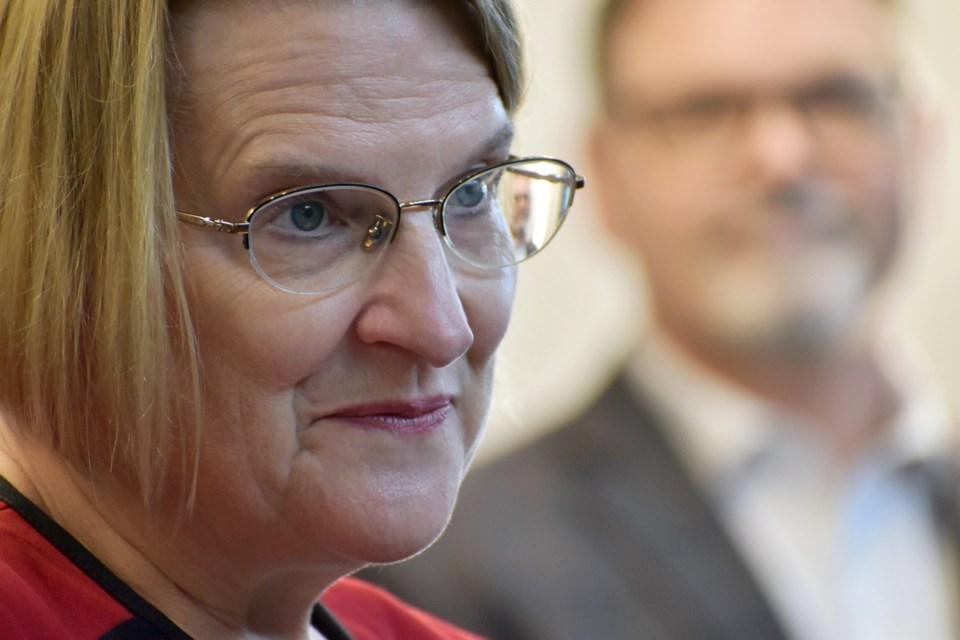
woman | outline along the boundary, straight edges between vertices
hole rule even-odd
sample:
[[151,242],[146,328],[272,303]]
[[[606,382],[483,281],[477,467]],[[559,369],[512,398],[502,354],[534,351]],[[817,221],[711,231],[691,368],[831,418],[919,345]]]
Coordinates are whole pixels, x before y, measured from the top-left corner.
[[[0,140],[0,500],[0,626],[3,638],[455,638],[470,637],[344,575],[370,563],[397,561],[425,548],[444,528],[488,410],[493,359],[511,312],[516,263],[542,248],[558,228],[581,181],[566,164],[547,160],[510,160],[511,120],[521,89],[517,35],[508,0],[415,1],[251,0],[86,0],[13,0],[0,7]],[[522,239],[506,231],[514,183],[531,182],[531,214]]]

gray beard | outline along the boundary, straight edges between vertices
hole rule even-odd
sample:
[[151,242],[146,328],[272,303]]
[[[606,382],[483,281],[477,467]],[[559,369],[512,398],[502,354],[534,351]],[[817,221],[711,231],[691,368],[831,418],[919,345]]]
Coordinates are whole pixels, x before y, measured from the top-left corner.
[[848,246],[833,246],[804,257],[803,263],[759,264],[754,259],[726,265],[715,273],[702,308],[702,325],[713,341],[730,349],[761,355],[809,358],[835,351],[854,339],[863,322],[876,281],[876,275],[866,256]]

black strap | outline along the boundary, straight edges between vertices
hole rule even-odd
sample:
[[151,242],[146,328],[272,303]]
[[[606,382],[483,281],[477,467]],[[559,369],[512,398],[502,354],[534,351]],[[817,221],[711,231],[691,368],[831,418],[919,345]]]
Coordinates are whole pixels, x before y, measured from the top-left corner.
[[[194,640],[166,616],[138,594],[111,571],[75,538],[52,519],[4,478],[0,475],[0,499],[8,505],[67,558],[123,606],[133,613],[135,617],[120,624],[102,636],[101,640]],[[312,612],[311,623],[329,640],[353,640],[349,634],[323,606],[318,603]]]
[[311,618],[311,623],[313,627],[320,631],[327,640],[353,640],[353,638],[347,631],[325,607],[321,603],[315,604]]
[[[58,549],[61,553],[135,616],[142,619],[144,625],[152,626],[155,636],[138,636],[148,638],[158,637],[167,640],[193,640],[190,636],[122,581],[77,540],[5,479],[0,475],[0,498],[12,508],[42,536]],[[111,630],[106,637],[110,637]],[[120,638],[129,636],[116,636]]]
[[115,627],[102,636],[99,640],[167,640],[153,625],[141,618],[132,618]]

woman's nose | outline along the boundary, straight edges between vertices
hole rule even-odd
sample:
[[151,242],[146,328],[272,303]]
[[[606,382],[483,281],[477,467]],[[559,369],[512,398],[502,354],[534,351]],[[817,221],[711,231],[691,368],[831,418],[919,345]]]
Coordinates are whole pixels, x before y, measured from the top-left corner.
[[452,363],[465,354],[473,343],[474,335],[458,289],[458,275],[451,267],[438,234],[429,215],[415,213],[404,215],[403,224],[371,278],[365,282],[370,298],[358,317],[355,325],[358,338],[368,344],[390,344],[407,351],[435,367],[442,367]]

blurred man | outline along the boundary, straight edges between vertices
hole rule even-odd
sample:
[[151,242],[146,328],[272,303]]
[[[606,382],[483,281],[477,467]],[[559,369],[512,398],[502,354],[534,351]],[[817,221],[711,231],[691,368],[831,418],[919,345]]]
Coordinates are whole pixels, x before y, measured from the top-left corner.
[[439,543],[412,564],[381,576],[392,588],[447,617],[504,640],[656,639],[661,638],[935,639],[957,637],[956,532],[950,470],[938,458],[947,448],[948,420],[934,393],[914,375],[884,332],[879,296],[900,248],[910,209],[922,131],[920,111],[905,83],[895,3],[878,0],[638,0],[610,2],[604,13],[601,48],[604,109],[593,140],[593,188],[599,188],[610,231],[638,255],[649,279],[654,329],[606,392],[586,414],[532,446],[477,472],[467,483],[450,528]]

